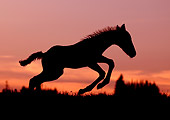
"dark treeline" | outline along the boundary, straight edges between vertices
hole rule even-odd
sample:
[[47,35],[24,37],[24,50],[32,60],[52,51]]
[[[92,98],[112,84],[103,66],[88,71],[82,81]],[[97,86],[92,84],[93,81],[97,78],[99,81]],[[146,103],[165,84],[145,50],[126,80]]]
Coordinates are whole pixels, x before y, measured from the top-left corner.
[[170,96],[166,95],[167,94],[160,93],[160,91],[158,87],[155,83],[151,83],[147,81],[139,82],[124,83],[123,77],[122,74],[116,82],[115,89],[113,93],[114,94],[109,95],[105,93],[93,94],[83,95],[79,95],[76,93],[61,92],[57,91],[57,89],[52,90],[50,89],[43,89],[39,91],[36,90],[32,91],[25,87],[22,87],[21,90],[10,90],[8,87],[4,88],[0,94],[0,98],[8,98],[12,97],[13,99],[22,98],[32,99],[35,100],[34,98],[38,98],[39,102],[47,98],[51,101],[51,100],[55,102],[70,104],[74,103],[79,104],[91,104],[96,105],[101,103],[105,105],[110,104],[114,105],[121,104],[141,104],[139,105],[147,104],[151,105],[158,104],[170,104]]

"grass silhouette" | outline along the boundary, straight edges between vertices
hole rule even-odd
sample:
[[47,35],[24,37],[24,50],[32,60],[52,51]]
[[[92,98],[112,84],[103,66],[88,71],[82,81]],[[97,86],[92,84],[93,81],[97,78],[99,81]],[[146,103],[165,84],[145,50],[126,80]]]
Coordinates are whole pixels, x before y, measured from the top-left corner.
[[28,100],[37,101],[37,103],[44,101],[47,99],[48,103],[72,104],[75,105],[85,105],[87,104],[92,105],[96,105],[101,104],[105,106],[106,105],[114,105],[112,106],[119,105],[137,105],[155,105],[155,104],[159,105],[166,104],[170,104],[170,97],[165,94],[160,93],[158,86],[154,83],[151,83],[147,81],[136,83],[138,82],[125,83],[123,79],[123,78],[122,74],[116,82],[115,89],[115,93],[111,94],[101,93],[97,94],[79,95],[76,93],[61,92],[57,91],[57,89],[52,90],[48,89],[43,89],[39,91],[37,90],[31,91],[27,88],[26,87],[22,87],[20,91],[15,90],[17,89],[11,90],[8,88],[4,88],[0,94],[0,96],[1,100],[7,98],[13,98],[13,100],[23,99]]

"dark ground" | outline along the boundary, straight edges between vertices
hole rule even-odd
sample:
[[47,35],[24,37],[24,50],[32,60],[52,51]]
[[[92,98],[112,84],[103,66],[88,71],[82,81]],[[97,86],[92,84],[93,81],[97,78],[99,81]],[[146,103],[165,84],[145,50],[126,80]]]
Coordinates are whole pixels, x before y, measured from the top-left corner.
[[120,108],[125,106],[137,108],[143,107],[147,107],[148,108],[152,106],[165,106],[169,105],[170,107],[170,96],[168,96],[159,92],[159,89],[155,83],[149,83],[148,81],[137,83],[125,83],[123,79],[123,78],[122,74],[118,80],[117,80],[115,88],[115,93],[111,95],[103,94],[92,94],[86,95],[70,94],[66,92],[61,93],[56,90],[58,89],[50,90],[46,90],[36,91],[38,90],[31,91],[27,88],[23,87],[20,91],[15,90],[11,90],[7,88],[3,89],[1,93],[0,94],[0,100],[2,104],[0,105],[4,105],[15,106],[19,105],[24,107],[25,106],[29,107],[30,105],[33,106],[71,106],[85,106],[83,107],[91,106],[95,106],[97,107],[102,106],[106,107],[107,106],[111,106],[115,107],[116,106]]

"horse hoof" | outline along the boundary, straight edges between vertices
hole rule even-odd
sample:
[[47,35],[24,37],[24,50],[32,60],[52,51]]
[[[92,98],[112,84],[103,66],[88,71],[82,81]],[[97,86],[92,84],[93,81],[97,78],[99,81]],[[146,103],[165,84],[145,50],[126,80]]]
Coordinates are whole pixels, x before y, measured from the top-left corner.
[[97,89],[100,89],[105,86],[101,83],[100,82],[97,86]]
[[78,95],[83,94],[85,93],[84,89],[80,89],[78,93]]

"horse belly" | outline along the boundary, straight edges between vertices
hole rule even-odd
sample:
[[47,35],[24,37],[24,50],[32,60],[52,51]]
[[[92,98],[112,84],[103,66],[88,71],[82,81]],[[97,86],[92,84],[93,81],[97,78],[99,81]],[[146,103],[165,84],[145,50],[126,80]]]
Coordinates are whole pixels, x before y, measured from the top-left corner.
[[88,66],[88,62],[89,63],[87,59],[81,56],[77,56],[71,55],[73,56],[67,55],[69,56],[65,56],[63,60],[61,60],[61,64],[64,64],[62,65],[68,68],[79,68]]
[[71,51],[68,50],[63,56],[62,54],[62,59],[60,59],[60,61],[65,67],[70,68],[78,68],[90,66],[88,65],[91,64],[96,63],[97,59],[97,56],[91,52],[92,53],[89,53],[85,51],[77,50],[73,51],[69,50]]

